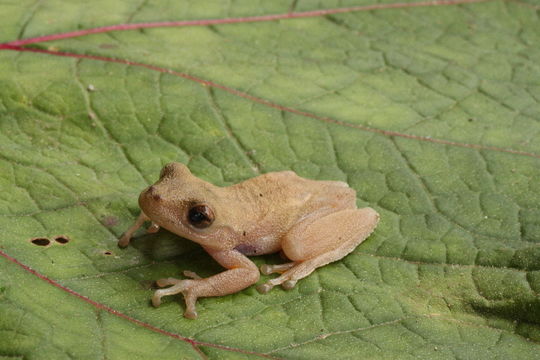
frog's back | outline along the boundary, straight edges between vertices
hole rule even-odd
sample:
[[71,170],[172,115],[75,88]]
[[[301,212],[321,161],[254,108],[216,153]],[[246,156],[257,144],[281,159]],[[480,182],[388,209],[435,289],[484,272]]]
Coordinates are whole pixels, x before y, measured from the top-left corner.
[[308,211],[313,208],[324,206],[349,207],[355,207],[356,194],[354,190],[349,187],[347,183],[340,181],[318,180],[307,179],[299,176],[294,171],[281,171],[279,172],[273,172],[261,175],[244,182],[251,188],[251,192],[258,192],[259,200],[265,202],[264,198],[272,203],[280,202],[285,206],[300,208],[304,208]]
[[312,180],[305,179],[299,176],[293,171],[281,171],[277,172],[272,172],[261,175],[247,181],[245,181],[255,189],[260,192],[259,197],[274,197],[278,198],[281,197],[282,201],[286,199],[291,199],[297,197],[302,198],[306,195],[301,194],[308,192],[312,192],[311,185]]
[[356,208],[356,202],[355,191],[348,187],[347,183],[336,181],[319,181],[302,178],[292,171],[284,171],[264,174],[227,188],[227,199],[224,206],[230,208],[229,204],[235,204],[234,208],[241,209],[242,218],[230,217],[229,221],[233,228],[242,228],[241,233],[246,234],[241,246],[253,246],[254,251],[248,254],[258,254],[271,253],[279,250],[282,237],[295,225],[307,216],[324,211],[335,211],[346,208]]

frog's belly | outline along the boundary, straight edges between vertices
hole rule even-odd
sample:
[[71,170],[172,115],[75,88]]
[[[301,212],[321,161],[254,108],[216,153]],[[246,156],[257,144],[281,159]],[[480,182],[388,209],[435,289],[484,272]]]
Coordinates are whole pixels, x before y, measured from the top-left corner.
[[265,236],[254,241],[250,243],[245,243],[237,245],[234,249],[245,255],[250,256],[268,254],[275,253],[281,249],[280,239],[276,236]]

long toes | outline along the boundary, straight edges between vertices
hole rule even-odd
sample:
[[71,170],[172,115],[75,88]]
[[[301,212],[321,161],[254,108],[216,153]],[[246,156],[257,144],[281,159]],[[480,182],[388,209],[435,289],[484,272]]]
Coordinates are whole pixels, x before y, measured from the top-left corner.
[[294,288],[297,282],[296,280],[287,280],[281,284],[282,288],[286,290],[290,290]]
[[159,287],[164,287],[177,284],[180,280],[172,278],[164,278],[156,280],[156,285]]
[[152,305],[155,307],[159,307],[161,303],[161,295],[158,294],[158,291],[156,291],[152,298]]
[[156,285],[159,287],[165,287],[169,285],[170,285],[167,281],[167,279],[159,279],[155,281]]
[[256,289],[259,293],[264,294],[268,293],[273,287],[274,286],[268,283],[264,283],[257,286]]
[[174,285],[164,289],[156,290],[152,298],[152,304],[157,307],[161,304],[161,297],[166,296],[174,295],[180,293],[184,291],[186,286],[185,281],[189,280],[180,280],[172,278],[167,278],[165,279],[161,279],[156,282],[160,286]]
[[183,275],[192,279],[201,279],[201,277],[197,274],[194,272],[188,270],[184,270],[186,271],[183,271]]

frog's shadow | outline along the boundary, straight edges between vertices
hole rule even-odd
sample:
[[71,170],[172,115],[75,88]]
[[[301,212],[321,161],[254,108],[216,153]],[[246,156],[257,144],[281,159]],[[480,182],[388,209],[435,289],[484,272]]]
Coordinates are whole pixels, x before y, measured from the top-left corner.
[[[204,278],[223,272],[225,269],[218,264],[200,245],[162,229],[158,233],[140,235],[132,238],[129,246],[139,252],[142,257],[141,262],[149,262],[150,266],[138,270],[141,274],[139,282],[143,289],[155,291],[159,288],[156,283],[156,279],[172,277],[182,279],[188,278],[182,273],[186,270],[191,271]],[[249,257],[259,268],[263,263],[276,264],[285,262],[283,258],[279,253]],[[178,302],[185,310],[185,304],[181,297],[164,297],[163,302]],[[208,301],[216,301],[220,303],[225,300],[202,298],[199,301],[199,306],[203,306]],[[248,292],[255,293],[254,287],[248,287]],[[261,282],[265,276],[261,274]],[[149,298],[148,305],[152,303]]]
[[[185,270],[197,272],[200,276],[205,277],[214,275],[225,270],[210,256],[206,252],[200,245],[170,232],[164,229],[160,229],[158,233],[141,235],[132,238],[129,246],[135,248],[144,258],[144,260],[149,261],[157,267],[162,264],[174,264],[178,270],[173,274],[163,274],[164,277],[178,277],[185,278],[179,275]],[[280,253],[276,253],[259,256],[249,256],[250,259],[259,266],[266,263],[271,264],[279,264],[285,261],[283,257]]]
[[201,246],[187,239],[178,236],[164,229],[160,229],[159,232],[152,234],[146,234],[134,237],[131,240],[129,246],[140,252],[144,259],[156,264],[175,262],[181,259],[188,260],[192,258],[206,258],[206,262],[209,263],[213,261],[206,253]]

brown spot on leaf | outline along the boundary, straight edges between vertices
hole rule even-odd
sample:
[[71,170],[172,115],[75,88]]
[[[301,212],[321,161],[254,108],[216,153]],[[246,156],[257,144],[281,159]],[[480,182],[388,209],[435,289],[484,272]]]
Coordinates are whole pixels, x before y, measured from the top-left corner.
[[117,217],[113,216],[106,216],[102,218],[102,222],[104,226],[108,227],[112,227],[118,224],[119,221]]

